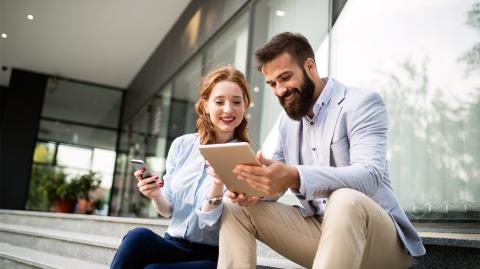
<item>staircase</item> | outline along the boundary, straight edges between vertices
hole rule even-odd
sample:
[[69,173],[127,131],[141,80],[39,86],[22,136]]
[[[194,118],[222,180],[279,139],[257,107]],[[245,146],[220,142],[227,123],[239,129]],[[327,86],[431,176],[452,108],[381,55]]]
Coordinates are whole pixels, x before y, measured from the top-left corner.
[[[170,220],[162,219],[142,219],[100,216],[9,210],[0,210],[0,269],[16,268],[81,269],[97,269],[108,268],[111,261],[123,237],[127,231],[136,227],[146,227],[160,234],[164,234]],[[472,229],[471,231],[463,234],[420,232],[427,251],[427,255],[415,260],[412,269],[435,268],[471,268],[480,269],[480,229]],[[302,267],[284,258],[257,240],[257,269],[302,268]]]
[[[8,210],[0,210],[0,268],[53,268],[57,269],[64,268],[72,269],[79,268],[90,268],[95,269],[108,268],[117,248],[127,231],[136,227],[146,227],[161,235],[165,232],[169,222],[165,219],[142,219],[86,215]],[[257,251],[258,255],[257,268],[303,268],[287,260],[258,241]]]

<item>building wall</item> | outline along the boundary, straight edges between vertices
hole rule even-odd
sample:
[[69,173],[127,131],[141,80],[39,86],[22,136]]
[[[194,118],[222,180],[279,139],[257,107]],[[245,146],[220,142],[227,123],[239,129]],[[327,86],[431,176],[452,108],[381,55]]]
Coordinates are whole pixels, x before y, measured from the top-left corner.
[[0,120],[0,187],[0,208],[11,209],[24,209],[27,196],[31,167],[33,151],[34,146],[38,129],[47,77],[44,75],[14,69],[11,76],[9,88],[2,89]]
[[173,75],[180,68],[204,45],[206,41],[222,27],[247,1],[243,0],[230,1],[216,0],[205,1],[199,0],[193,0],[181,15],[176,23],[157,48],[144,66],[139,72],[127,89],[125,104],[123,111],[124,119],[123,124],[131,121],[135,113],[141,110],[141,107],[147,103],[149,98],[157,92]]

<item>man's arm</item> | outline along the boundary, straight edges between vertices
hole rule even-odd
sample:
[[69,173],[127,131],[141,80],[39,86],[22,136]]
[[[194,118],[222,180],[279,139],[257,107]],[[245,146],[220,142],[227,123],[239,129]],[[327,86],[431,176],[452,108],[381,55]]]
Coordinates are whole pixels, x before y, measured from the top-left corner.
[[305,197],[306,200],[310,200],[316,197],[320,197],[333,191],[340,188],[349,188],[357,190],[370,196],[376,193],[378,188],[382,182],[386,167],[387,133],[388,125],[387,114],[383,100],[378,93],[372,92],[360,101],[356,107],[347,113],[352,113],[346,117],[347,123],[347,134],[349,149],[350,165],[342,167],[335,167],[297,166],[300,177],[300,182],[299,194]]
[[276,161],[264,160],[265,167],[237,166],[236,172],[241,180],[245,180],[254,187],[266,191],[270,194],[276,194],[288,188],[292,188],[295,192],[308,200],[326,195],[339,188],[352,188],[369,195],[373,195],[382,181],[386,162],[386,149],[387,115],[382,98],[376,93],[372,93],[365,97],[347,116],[348,133],[350,165],[343,167],[324,167],[300,165],[296,166],[290,166]]

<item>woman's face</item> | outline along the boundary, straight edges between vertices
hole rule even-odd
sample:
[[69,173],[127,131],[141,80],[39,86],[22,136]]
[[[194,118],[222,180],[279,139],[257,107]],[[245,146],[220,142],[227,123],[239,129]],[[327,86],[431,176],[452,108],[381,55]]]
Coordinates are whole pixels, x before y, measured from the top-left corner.
[[237,126],[242,122],[245,109],[245,102],[242,90],[236,83],[228,81],[220,81],[213,88],[207,101],[205,109],[209,115],[210,119],[213,124],[218,143],[223,143],[233,139],[234,131]]

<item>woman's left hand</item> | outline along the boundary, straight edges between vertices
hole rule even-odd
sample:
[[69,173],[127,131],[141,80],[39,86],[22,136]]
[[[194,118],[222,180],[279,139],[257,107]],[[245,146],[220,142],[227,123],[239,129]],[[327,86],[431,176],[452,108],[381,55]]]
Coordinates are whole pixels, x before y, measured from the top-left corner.
[[214,169],[210,165],[208,161],[206,161],[206,165],[208,166],[207,171],[207,173],[211,176],[213,184],[217,187],[220,187],[223,191],[224,183],[218,178],[220,177],[216,174]]

